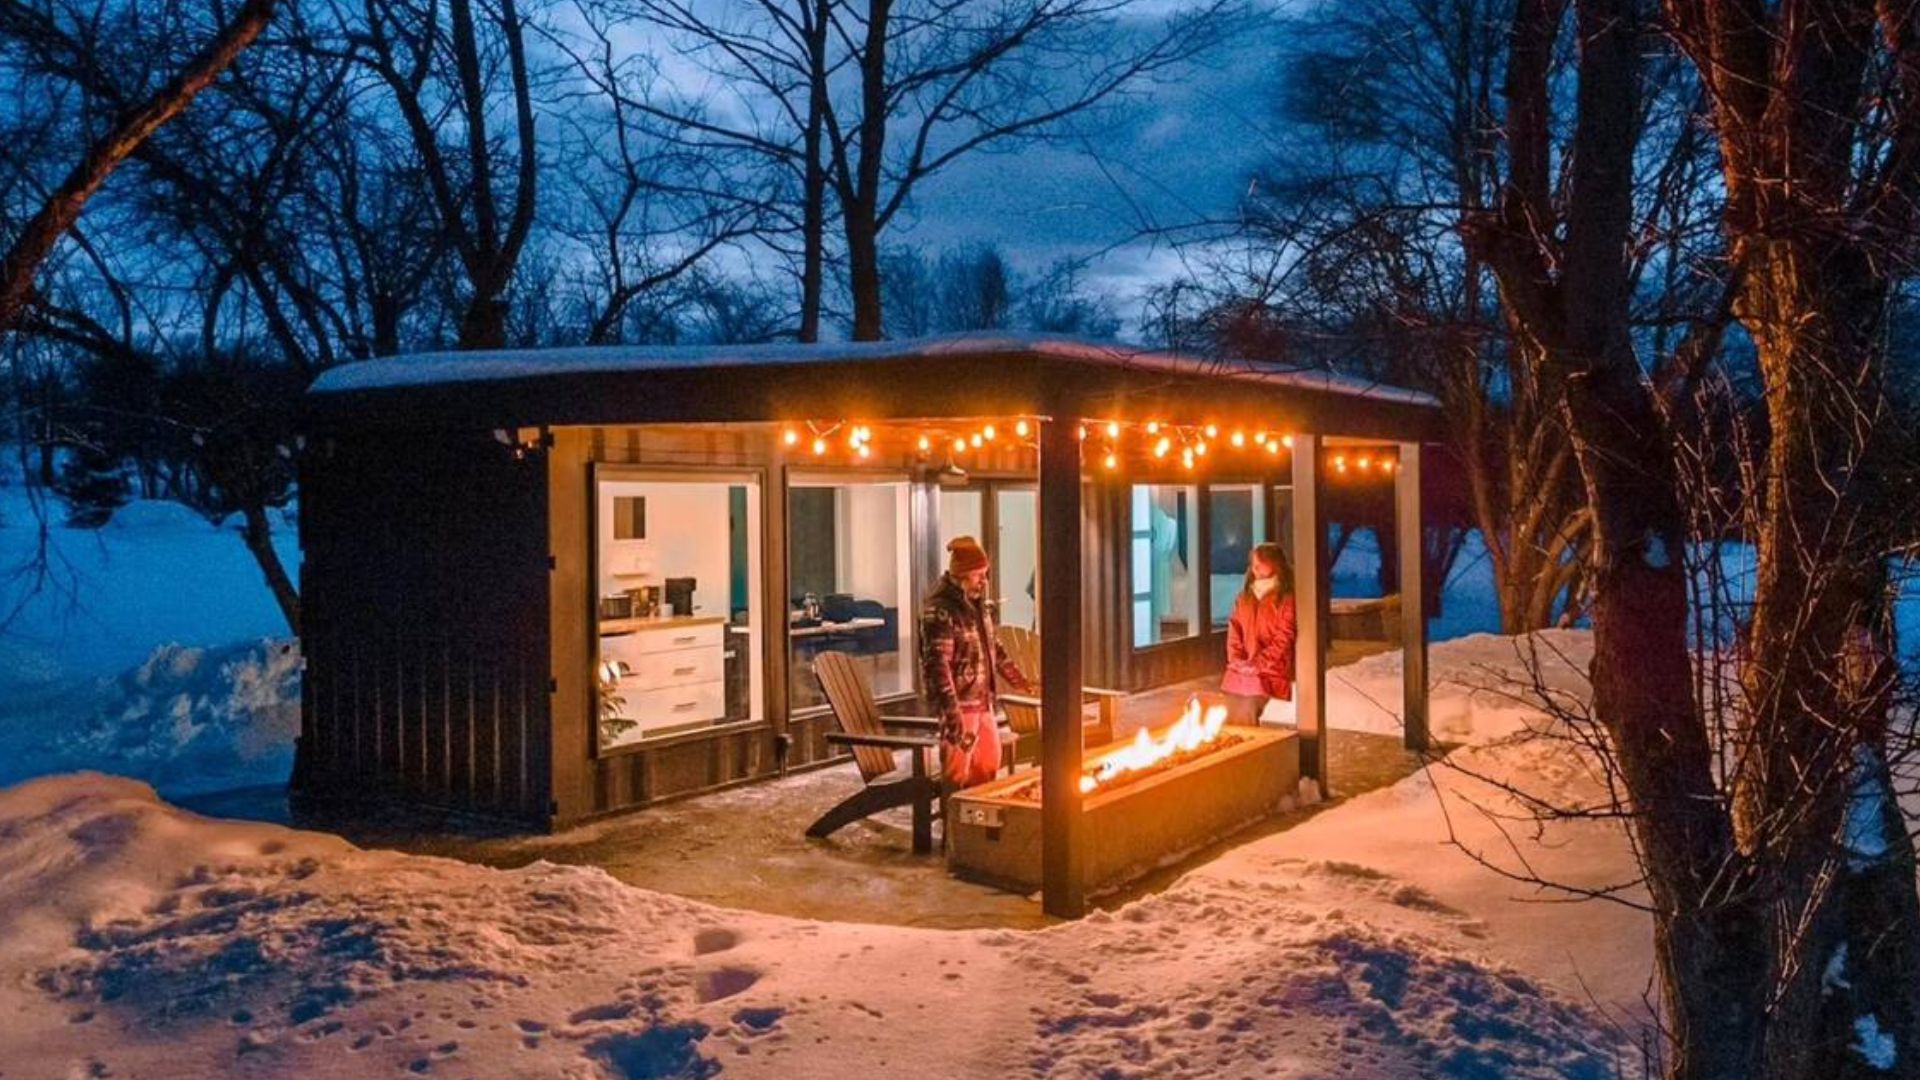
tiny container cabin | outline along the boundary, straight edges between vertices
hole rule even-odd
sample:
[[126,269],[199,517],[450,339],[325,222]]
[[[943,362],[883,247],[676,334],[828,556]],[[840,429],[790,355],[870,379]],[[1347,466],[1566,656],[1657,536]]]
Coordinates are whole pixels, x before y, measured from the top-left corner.
[[[1039,630],[1045,701],[1077,702],[1080,684],[1144,690],[1221,670],[1226,619],[1253,544],[1272,538],[1292,549],[1300,616],[1297,710],[1305,773],[1324,780],[1324,658],[1329,632],[1325,484],[1365,479],[1395,492],[1402,608],[1394,634],[1408,647],[1408,741],[1425,739],[1420,507],[1422,445],[1439,437],[1437,404],[1426,395],[1351,379],[1058,338],[978,335],[838,346],[610,347],[420,355],[347,364],[322,375],[307,396],[301,527],[305,677],[294,791],[309,801],[391,799],[510,819],[545,830],[829,761],[831,721],[809,663],[823,649],[853,654],[884,704],[918,697],[917,609],[940,574],[946,540],[971,533],[990,549],[999,622]],[[1078,770],[1078,729],[1047,727],[1042,764]]]

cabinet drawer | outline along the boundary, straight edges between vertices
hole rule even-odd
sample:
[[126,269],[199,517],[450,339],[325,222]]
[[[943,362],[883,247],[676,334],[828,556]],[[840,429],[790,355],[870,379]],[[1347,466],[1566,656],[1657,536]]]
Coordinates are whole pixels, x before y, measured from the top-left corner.
[[717,680],[659,689],[629,690],[634,680],[623,680],[622,693],[625,703],[620,712],[623,717],[635,721],[641,731],[721,719],[725,716],[724,683]]
[[706,647],[651,653],[637,653],[629,657],[620,657],[629,667],[630,673],[623,678],[622,685],[637,691],[644,691],[723,679],[724,673],[724,658],[722,650],[716,647]]
[[676,626],[670,625],[636,630],[631,633],[603,638],[603,653],[618,648],[618,655],[625,658],[635,655],[687,649],[717,647],[722,644],[725,628],[721,622],[694,626]]

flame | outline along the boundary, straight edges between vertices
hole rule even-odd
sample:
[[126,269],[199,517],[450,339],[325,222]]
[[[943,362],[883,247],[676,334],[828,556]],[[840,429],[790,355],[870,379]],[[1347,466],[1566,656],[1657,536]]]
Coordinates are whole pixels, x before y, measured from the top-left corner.
[[1145,728],[1137,731],[1133,740],[1125,746],[1106,752],[1100,760],[1080,778],[1079,787],[1083,795],[1125,773],[1147,769],[1176,754],[1197,749],[1215,740],[1220,734],[1226,719],[1225,705],[1215,705],[1203,708],[1198,697],[1191,697],[1180,718],[1157,739]]

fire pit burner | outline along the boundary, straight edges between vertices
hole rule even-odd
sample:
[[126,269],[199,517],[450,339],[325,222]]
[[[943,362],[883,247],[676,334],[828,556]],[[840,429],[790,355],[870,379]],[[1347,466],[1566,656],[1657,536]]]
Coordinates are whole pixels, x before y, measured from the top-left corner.
[[[1110,891],[1276,811],[1297,792],[1299,776],[1299,741],[1291,731],[1225,727],[1191,702],[1182,720],[1157,737],[1143,730],[1132,742],[1091,754],[1081,778],[1085,885],[1089,893]],[[959,876],[1024,892],[1039,887],[1041,872],[1041,774],[1038,769],[954,794],[948,824],[951,869]]]

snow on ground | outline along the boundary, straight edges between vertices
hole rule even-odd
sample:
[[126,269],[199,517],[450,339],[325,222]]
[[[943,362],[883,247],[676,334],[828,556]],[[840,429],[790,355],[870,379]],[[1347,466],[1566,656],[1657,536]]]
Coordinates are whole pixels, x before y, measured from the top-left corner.
[[[60,678],[113,675],[146,661],[156,648],[171,643],[230,642],[286,633],[286,625],[232,522],[218,527],[178,503],[134,500],[99,530],[67,529],[58,503],[50,506],[51,521],[43,533],[26,492],[14,481],[0,475],[0,621],[0,698]],[[290,573],[298,573],[299,557],[293,523],[276,519],[276,548]]]
[[161,646],[142,664],[113,678],[52,679],[13,690],[0,715],[0,786],[40,774],[92,768],[145,780],[170,797],[287,781],[299,724],[299,651],[291,639],[267,639],[213,649]]
[[[597,870],[538,863],[516,872],[355,848],[334,837],[256,824],[205,820],[166,805],[137,782],[87,773],[42,779],[0,792],[0,1006],[0,1072],[9,1075],[306,1076],[431,1075],[605,1077],[993,1075],[1092,1077],[1605,1077],[1629,1070],[1630,1046],[1557,961],[1535,971],[1515,961],[1575,953],[1616,999],[1631,980],[1601,969],[1600,955],[1646,953],[1646,930],[1601,905],[1550,908],[1552,932],[1506,887],[1434,842],[1435,792],[1452,793],[1461,778],[1441,771],[1329,810],[1306,826],[1243,846],[1152,898],[1043,931],[941,931],[810,922],[720,909],[623,885]],[[1503,745],[1479,751],[1485,768],[1537,772],[1552,749]],[[1606,847],[1581,853],[1588,874],[1614,861]],[[1533,925],[1541,941],[1503,940]],[[1478,843],[1490,836],[1463,816]]]

